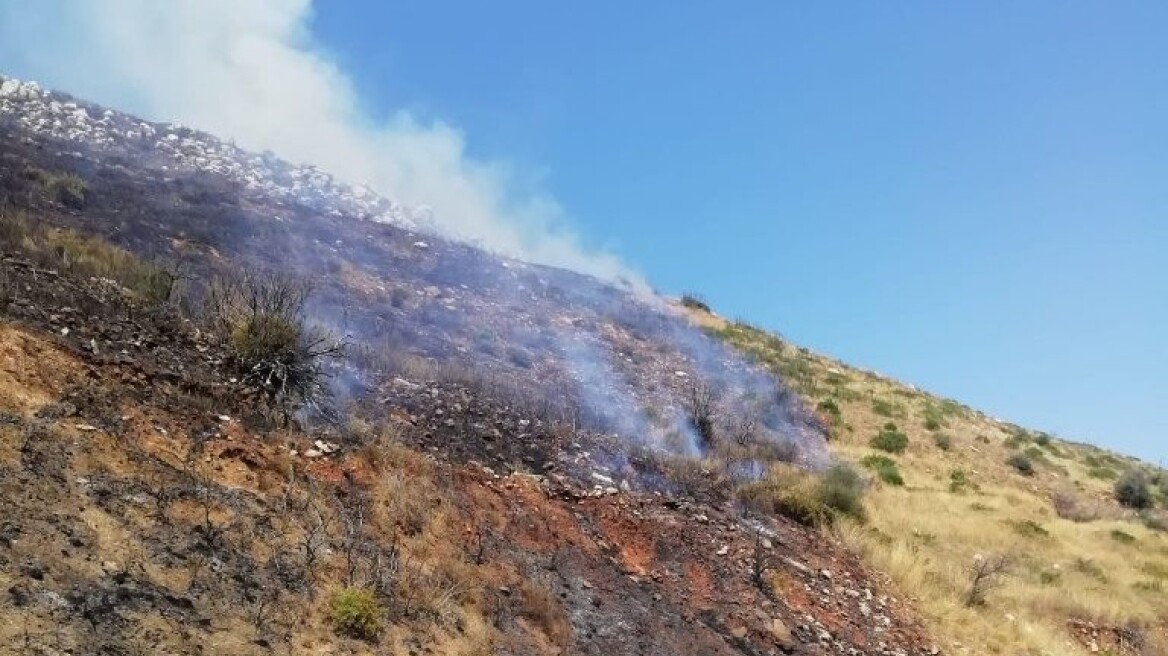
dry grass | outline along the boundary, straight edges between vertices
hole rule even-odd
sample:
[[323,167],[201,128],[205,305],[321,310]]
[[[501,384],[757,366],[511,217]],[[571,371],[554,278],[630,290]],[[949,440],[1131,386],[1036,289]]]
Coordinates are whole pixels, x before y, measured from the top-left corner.
[[37,265],[70,273],[75,275],[113,280],[141,299],[153,303],[169,301],[177,280],[176,274],[160,266],[142,260],[127,251],[98,238],[61,228],[46,228],[37,219],[28,217],[20,212],[0,212],[0,249],[9,252],[18,251],[22,256],[31,258]]
[[[728,324],[712,331],[789,379],[813,406],[831,399],[833,433],[830,447],[837,457],[856,462],[875,453],[869,442],[891,420],[909,438],[905,451],[896,458],[905,486],[874,483],[866,498],[868,523],[842,522],[833,529],[841,539],[864,555],[871,565],[889,574],[904,593],[913,597],[938,638],[949,641],[957,654],[1087,654],[1066,629],[1068,619],[1082,619],[1113,625],[1163,629],[1168,603],[1162,591],[1168,577],[1168,535],[1148,528],[1133,514],[1114,502],[1112,477],[1099,472],[1147,466],[1131,459],[1018,428],[870,372],[863,372],[792,346],[746,326]],[[978,555],[1009,554],[1014,563],[1004,585],[990,592],[983,608],[966,608],[970,565]],[[1014,453],[1023,453],[1035,463],[1035,475],[1024,477],[1005,462]],[[1120,541],[1112,532],[1133,536]]]

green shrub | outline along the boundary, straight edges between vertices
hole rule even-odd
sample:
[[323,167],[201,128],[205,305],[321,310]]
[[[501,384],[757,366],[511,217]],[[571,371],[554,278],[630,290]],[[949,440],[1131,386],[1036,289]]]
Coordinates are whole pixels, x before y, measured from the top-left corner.
[[839,406],[832,398],[828,398],[820,401],[817,405],[817,409],[826,415],[830,417],[833,422],[838,422],[842,416]]
[[1109,579],[1101,567],[1093,561],[1089,559],[1085,559],[1080,557],[1075,560],[1072,566],[1074,570],[1094,579],[1101,583],[1107,583]]
[[1015,469],[1019,473],[1025,476],[1033,476],[1035,472],[1034,464],[1029,458],[1022,454],[1014,454],[1007,458],[1006,463]]
[[904,486],[904,481],[898,469],[897,464],[893,459],[882,455],[874,454],[866,457],[861,460],[861,464],[865,467],[873,470],[882,481],[891,485],[898,486]]
[[1135,509],[1146,509],[1152,507],[1153,501],[1146,474],[1139,470],[1133,469],[1127,472],[1116,482],[1114,490],[1116,500],[1124,506]]
[[30,168],[25,170],[25,176],[39,184],[47,197],[73,209],[82,209],[88,200],[89,192],[89,187],[85,180],[72,172],[56,173],[37,168]]
[[332,596],[329,605],[329,619],[336,633],[367,641],[374,641],[381,632],[381,619],[383,611],[370,589],[350,587],[339,591]]
[[1018,534],[1028,538],[1035,539],[1049,537],[1049,532],[1043,526],[1032,520],[1011,521],[1011,525]]
[[1118,529],[1114,529],[1110,534],[1113,540],[1122,544],[1132,544],[1136,542],[1136,538],[1130,534]]
[[952,447],[952,439],[949,435],[942,433],[935,433],[932,438],[935,446],[944,451],[949,451]]
[[909,441],[907,436],[903,433],[896,430],[895,425],[887,424],[876,436],[871,439],[869,443],[872,448],[891,453],[903,453],[907,447]]
[[862,500],[864,485],[863,478],[851,467],[845,464],[836,464],[824,473],[819,482],[819,496],[823,503],[837,513],[857,519],[863,519],[865,515]]
[[862,521],[865,517],[862,501],[863,478],[847,465],[837,465],[817,476],[791,468],[779,467],[772,468],[764,478],[739,488],[737,495],[739,502],[753,511],[784,516],[807,526],[822,526],[831,524],[839,515],[848,516]]
[[940,408],[930,403],[925,408],[923,414],[923,424],[926,429],[932,431],[938,430],[946,426],[945,421],[945,412]]
[[964,493],[970,485],[970,482],[966,473],[966,472],[960,469],[955,469],[950,472],[950,480],[949,489],[951,493]]
[[1088,476],[1102,480],[1115,480],[1119,478],[1119,473],[1112,469],[1105,466],[1093,466],[1088,471]]
[[886,417],[898,417],[904,414],[898,405],[882,399],[874,399],[872,402],[872,409],[875,414]]

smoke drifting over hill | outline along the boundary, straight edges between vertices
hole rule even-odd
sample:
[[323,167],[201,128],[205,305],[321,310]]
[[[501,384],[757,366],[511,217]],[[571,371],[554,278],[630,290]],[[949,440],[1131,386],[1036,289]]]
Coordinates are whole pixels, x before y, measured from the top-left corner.
[[638,278],[614,256],[585,249],[566,225],[566,217],[554,198],[546,194],[517,193],[516,173],[506,162],[481,160],[468,155],[464,136],[456,126],[400,110],[379,121],[363,112],[349,77],[311,38],[311,0],[179,0],[162,4],[148,0],[63,0],[29,3],[16,0],[0,0],[0,65],[6,70],[159,120],[177,121],[233,139],[252,150],[270,150],[287,159],[312,163],[351,182],[367,184],[386,197],[417,207],[428,207],[439,230],[489,249],[536,262],[561,266],[607,279]]

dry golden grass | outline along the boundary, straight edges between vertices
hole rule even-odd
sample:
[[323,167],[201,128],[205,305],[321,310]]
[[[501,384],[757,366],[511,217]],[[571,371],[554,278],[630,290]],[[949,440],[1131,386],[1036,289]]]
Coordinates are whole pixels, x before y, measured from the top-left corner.
[[[1114,503],[1108,472],[1147,465],[1088,446],[1068,443],[992,419],[973,410],[869,372],[863,372],[786,343],[748,326],[725,323],[706,317],[701,325],[784,376],[814,407],[829,398],[837,409],[820,406],[833,425],[830,447],[836,456],[854,462],[876,452],[868,442],[889,421],[910,438],[903,454],[884,454],[894,458],[906,482],[903,488],[873,481],[866,500],[868,523],[842,522],[831,529],[846,543],[862,554],[873,567],[888,574],[904,594],[912,597],[939,640],[948,642],[952,653],[1072,655],[1089,653],[1066,630],[1071,619],[1145,628],[1152,653],[1168,653],[1168,647],[1155,642],[1168,617],[1168,599],[1162,591],[1168,580],[1168,535],[1146,528],[1138,516]],[[1013,564],[1001,587],[991,591],[984,606],[971,609],[964,604],[972,564],[978,555],[1008,554]],[[1005,462],[1014,453],[1026,453],[1035,463],[1035,475],[1025,477]],[[1072,500],[1077,520],[1060,517],[1052,502],[1056,495]]]

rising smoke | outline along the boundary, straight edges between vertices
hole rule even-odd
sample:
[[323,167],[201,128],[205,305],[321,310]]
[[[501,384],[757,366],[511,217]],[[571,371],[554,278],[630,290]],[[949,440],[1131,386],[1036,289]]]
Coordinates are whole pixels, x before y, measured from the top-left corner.
[[379,122],[362,111],[350,79],[310,36],[311,0],[37,0],[0,0],[0,70],[157,120],[175,121],[231,139],[249,150],[269,150],[291,161],[313,163],[349,182],[368,185],[387,197],[412,206],[428,206],[441,230],[489,249],[535,262],[565,267],[607,279],[641,280],[613,255],[582,248],[555,199],[546,194],[518,192],[517,172],[505,162],[475,159],[467,154],[464,136],[455,126],[399,110]]

